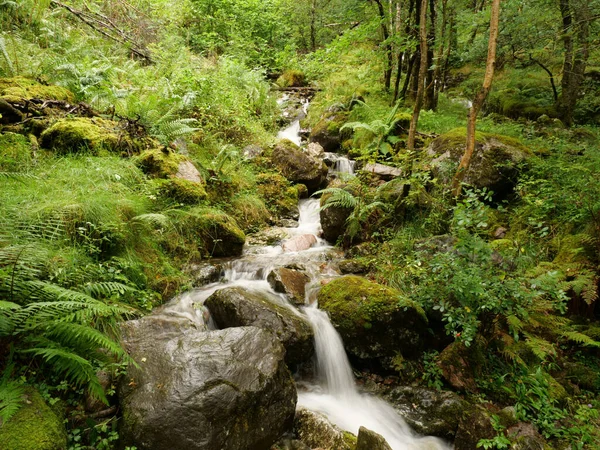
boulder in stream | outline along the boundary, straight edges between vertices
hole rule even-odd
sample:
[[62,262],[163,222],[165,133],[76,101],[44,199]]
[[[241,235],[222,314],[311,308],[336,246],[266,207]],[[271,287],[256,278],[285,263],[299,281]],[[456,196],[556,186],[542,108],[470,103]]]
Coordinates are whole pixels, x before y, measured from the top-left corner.
[[120,403],[123,413],[123,426],[121,433],[125,445],[134,445],[141,450],[168,450],[175,449],[198,450],[267,450],[292,426],[297,396],[294,383],[284,361],[285,350],[278,340],[270,333],[255,327],[243,327],[205,332],[197,330],[189,320],[152,315],[139,320],[126,322],[123,327],[125,348],[140,367],[131,366],[119,386]]
[[392,449],[387,442],[384,437],[377,433],[366,428],[361,426],[357,437],[357,441],[356,450],[392,450]]
[[206,300],[205,304],[209,309],[214,320],[219,328],[225,328],[247,326],[254,326],[271,332],[279,339],[286,349],[286,362],[291,365],[295,365],[308,361],[312,356],[314,351],[313,342],[313,331],[309,322],[299,313],[293,310],[291,306],[287,307],[277,303],[266,294],[249,291],[240,287],[231,287],[217,291]]
[[359,276],[350,275],[335,279],[322,288],[318,296],[319,306],[329,314],[332,322],[342,337],[346,349],[354,363],[360,366],[375,369],[380,368],[393,369],[394,365],[393,360],[400,355],[405,358],[417,358],[424,348],[424,339],[427,334],[427,319],[422,308],[392,288],[372,282]]
[[284,242],[282,246],[284,252],[297,252],[307,250],[317,243],[317,239],[314,235],[310,234],[303,234],[290,239]]
[[333,450],[351,450],[355,448],[356,437],[351,433],[342,430],[333,424],[322,414],[301,407],[297,409],[294,424],[294,432],[297,438],[312,449]]
[[327,177],[328,169],[324,162],[320,159],[312,156],[307,152],[302,151],[297,145],[290,141],[285,139],[278,142],[273,150],[272,157],[272,162],[281,172],[287,179],[295,183],[304,184],[308,189],[309,193],[316,191],[325,183]]
[[[326,152],[336,152],[341,148],[342,140],[346,137],[341,129],[348,119],[349,112],[345,111],[339,111],[334,109],[326,112],[314,126],[311,131],[309,138],[310,142],[314,142],[320,144]],[[352,132],[348,131],[345,135],[350,136]]]
[[305,305],[305,289],[306,285],[310,280],[308,276],[300,271],[286,268],[277,268],[270,272],[267,279],[273,289],[277,292],[287,294],[296,305]]

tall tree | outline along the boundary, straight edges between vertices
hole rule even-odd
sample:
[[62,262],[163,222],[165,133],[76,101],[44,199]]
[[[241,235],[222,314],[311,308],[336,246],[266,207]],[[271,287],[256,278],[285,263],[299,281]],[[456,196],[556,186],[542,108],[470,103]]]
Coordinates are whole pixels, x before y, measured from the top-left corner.
[[428,54],[427,29],[427,14],[428,0],[421,0],[419,36],[420,42],[420,64],[417,85],[418,83],[416,98],[409,130],[409,133],[407,143],[407,148],[409,151],[414,151],[415,147],[416,130],[423,101],[424,92],[425,86],[424,87],[427,71]]
[[385,9],[382,0],[372,0],[377,5],[380,22],[380,26],[383,37],[383,41],[386,57],[385,56],[384,79],[385,89],[389,91],[391,86],[391,82],[393,66],[392,45],[390,41],[390,31],[388,28],[388,23],[386,17]]
[[496,50],[499,30],[500,0],[493,0],[491,12],[488,52],[485,75],[482,87],[476,96],[470,109],[468,118],[466,138],[466,148],[461,160],[453,181],[452,189],[455,197],[459,195],[461,190],[462,184],[465,174],[469,167],[470,163],[475,147],[476,122],[477,116],[483,105],[491,89],[493,80],[496,62]]
[[563,75],[561,83],[562,90],[557,102],[556,107],[559,116],[564,123],[569,126],[573,124],[573,118],[575,109],[580,92],[580,88],[584,80],[584,74],[589,56],[589,29],[592,18],[590,12],[588,0],[560,0],[560,9],[562,20],[562,38],[564,49]]

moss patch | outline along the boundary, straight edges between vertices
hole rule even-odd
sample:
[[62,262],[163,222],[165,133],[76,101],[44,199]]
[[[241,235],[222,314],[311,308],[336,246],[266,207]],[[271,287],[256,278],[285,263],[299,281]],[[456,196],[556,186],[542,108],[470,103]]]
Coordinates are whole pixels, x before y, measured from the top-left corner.
[[256,176],[257,187],[258,193],[265,203],[269,211],[275,216],[279,218],[288,218],[296,216],[298,212],[297,208],[299,195],[297,190],[286,178],[279,174],[275,173],[263,173]]
[[176,201],[180,203],[192,205],[197,204],[206,198],[207,194],[202,184],[184,179],[178,178],[173,178],[166,180],[161,180],[159,190],[162,195],[168,198]]
[[26,137],[22,135],[13,133],[5,133],[0,135],[0,170],[7,171],[21,171],[30,163],[32,147],[30,140]]
[[0,427],[0,448],[14,450],[62,450],[66,448],[67,440],[66,433],[61,420],[44,401],[39,393],[34,388],[28,388],[24,395],[24,404],[11,420]]
[[245,235],[238,225],[234,218],[218,210],[203,208],[199,208],[190,209],[180,225],[186,228],[190,234],[195,240],[199,250],[204,257],[218,257],[237,256],[241,254],[245,240]]
[[34,80],[22,77],[15,77],[13,78],[0,78],[0,96],[6,96],[13,99],[31,99],[35,98],[49,100],[60,100],[70,102],[74,102],[75,98],[74,94],[65,88],[58,86],[49,86],[43,85]]
[[175,175],[178,171],[180,163],[186,160],[185,156],[176,153],[165,147],[166,148],[156,148],[144,151],[139,156],[135,158],[135,163],[145,174],[158,178],[168,178]]
[[63,155],[85,151],[89,151],[96,156],[104,150],[109,152],[132,151],[139,150],[138,144],[122,133],[116,122],[98,118],[65,118],[56,122],[42,133],[40,142],[42,146]]
[[306,85],[304,72],[297,70],[286,70],[277,80],[277,84],[281,87],[287,88],[288,87],[301,87]]

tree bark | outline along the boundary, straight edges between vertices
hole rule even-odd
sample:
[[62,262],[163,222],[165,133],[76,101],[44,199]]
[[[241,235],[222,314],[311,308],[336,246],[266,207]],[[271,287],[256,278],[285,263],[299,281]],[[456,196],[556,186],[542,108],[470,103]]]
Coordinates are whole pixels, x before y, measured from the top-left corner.
[[420,21],[420,31],[419,35],[420,39],[420,64],[417,82],[417,92],[410,125],[407,143],[407,148],[410,153],[415,150],[415,144],[416,130],[423,101],[424,87],[427,70],[427,55],[428,51],[427,32],[427,22],[426,17],[428,4],[428,0],[421,0]]
[[496,51],[499,29],[500,0],[493,0],[490,23],[490,31],[488,47],[488,53],[486,65],[486,70],[482,87],[475,98],[469,112],[466,137],[466,148],[461,160],[453,181],[452,189],[455,197],[459,197],[462,187],[462,182],[467,171],[475,148],[476,121],[478,113],[481,109],[486,98],[491,89],[493,80],[496,62]]
[[427,58],[428,56],[427,65],[426,88],[424,98],[424,104],[423,108],[427,110],[432,110],[436,108],[435,103],[435,71],[433,67],[434,56],[434,52],[436,41],[436,15],[435,0],[430,0],[429,6],[431,25],[428,35],[428,49]]
[[393,62],[392,47],[391,43],[389,39],[390,35],[386,22],[385,10],[381,0],[373,0],[377,5],[381,23],[380,22],[380,26],[383,36],[384,46],[386,55],[385,59],[386,63],[384,69],[384,81],[385,89],[389,92],[391,85],[391,80],[393,68]]
[[[566,126],[572,126],[575,108],[578,100],[580,87],[584,80],[584,74],[589,56],[589,26],[591,19],[588,6],[586,1],[579,2],[575,7],[571,4],[572,0],[560,0],[560,9],[562,20],[562,37],[564,48],[563,76],[561,82],[561,93],[556,104],[557,113]],[[574,43],[573,35],[577,38]],[[577,20],[573,21],[574,15]]]

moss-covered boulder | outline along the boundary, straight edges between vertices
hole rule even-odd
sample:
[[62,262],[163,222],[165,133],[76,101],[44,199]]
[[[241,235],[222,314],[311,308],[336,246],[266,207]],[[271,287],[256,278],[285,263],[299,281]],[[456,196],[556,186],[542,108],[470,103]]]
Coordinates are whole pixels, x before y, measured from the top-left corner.
[[30,162],[32,158],[32,147],[30,139],[22,135],[13,133],[0,134],[0,171],[22,171]]
[[[476,135],[476,145],[470,165],[465,175],[464,182],[478,188],[486,188],[492,190],[500,198],[511,193],[526,162],[532,156],[532,152],[516,139],[506,136],[478,133]],[[431,159],[431,165],[435,173],[443,183],[450,185],[466,146],[466,128],[453,130],[433,140],[426,152]]]
[[[298,205],[299,195],[300,189],[290,183],[285,177],[278,173],[274,173],[264,172],[256,176],[257,189],[258,193],[265,203],[270,213],[277,219],[297,219],[299,214]],[[304,188],[306,188],[302,185],[298,185]]]
[[220,257],[237,256],[241,255],[245,241],[245,235],[238,225],[234,218],[218,210],[207,208],[197,207],[189,210],[183,215],[179,224],[186,234],[190,236],[194,241],[202,255],[206,257]]
[[[339,238],[344,235],[346,228],[346,221],[352,212],[352,208],[349,208],[337,206],[330,206],[320,210],[320,220],[324,239],[331,243],[336,243]],[[333,187],[343,189],[355,193],[351,187],[345,184],[334,181],[329,187]],[[321,209],[327,202],[327,201],[331,196],[331,194],[326,194],[321,197],[320,202]]]
[[345,133],[341,129],[343,125],[347,122],[349,114],[347,111],[327,111],[314,126],[311,130],[309,138],[310,142],[315,142],[320,144],[326,152],[336,152],[339,150],[344,139],[350,135],[350,133]]
[[479,392],[476,382],[476,368],[473,359],[474,352],[459,342],[453,342],[444,349],[440,354],[437,363],[446,382],[456,390],[466,392],[475,393]]
[[4,125],[9,124],[14,124],[22,121],[24,118],[23,114],[17,109],[3,98],[0,97],[0,124]]
[[309,322],[290,307],[286,307],[277,302],[277,298],[261,293],[250,291],[240,287],[232,287],[219,290],[206,300],[205,304],[210,311],[212,317],[219,328],[225,328],[247,326],[254,326],[269,331],[277,337],[286,349],[286,361],[289,365],[294,366],[310,360],[314,352],[313,343],[314,334]]
[[491,439],[497,434],[492,425],[491,414],[487,409],[479,405],[475,405],[463,412],[460,421],[454,444],[455,450],[472,450],[477,448],[478,442],[482,439]]
[[44,401],[39,392],[32,388],[27,388],[23,396],[23,405],[13,417],[6,423],[0,425],[0,448],[8,450],[65,450],[67,443],[67,435],[62,421]]
[[85,118],[79,117],[61,119],[55,122],[48,128],[41,133],[40,145],[45,148],[52,150],[56,153],[61,155],[88,151],[97,156],[102,151],[130,153],[138,153],[144,145],[141,141],[137,141],[131,138],[127,132],[121,128],[117,122],[99,118]]
[[427,319],[422,308],[393,289],[358,276],[349,275],[335,279],[322,288],[318,297],[320,307],[329,313],[332,322],[341,335],[346,349],[352,359],[358,365],[377,368],[393,369],[394,365],[393,361],[399,354],[406,358],[417,358],[423,350],[427,324]]
[[184,179],[180,178],[172,178],[165,180],[160,180],[159,191],[164,197],[168,198],[180,203],[192,205],[196,204],[206,199],[207,194],[202,184]]
[[56,100],[70,102],[74,102],[75,98],[74,94],[67,89],[59,86],[51,85],[44,85],[34,80],[23,77],[14,77],[12,78],[0,78],[0,96],[12,99],[18,98],[26,100],[36,99],[51,100]]
[[355,447],[356,437],[350,433],[343,431],[333,424],[322,414],[301,407],[297,409],[294,422],[294,433],[299,440],[313,449],[332,450],[353,450]]
[[306,85],[305,75],[302,71],[289,69],[283,72],[283,73],[277,80],[277,84],[281,87],[285,88],[292,87],[302,87]]
[[272,162],[281,172],[287,179],[295,183],[303,184],[307,187],[309,192],[313,192],[322,187],[326,180],[328,169],[323,161],[310,155],[302,150],[295,144],[288,140],[281,140],[275,146],[272,153]]
[[169,178],[176,175],[179,169],[180,164],[186,162],[187,158],[183,155],[177,153],[166,147],[150,149],[145,151],[135,158],[135,163],[143,172],[152,177],[159,178]]

